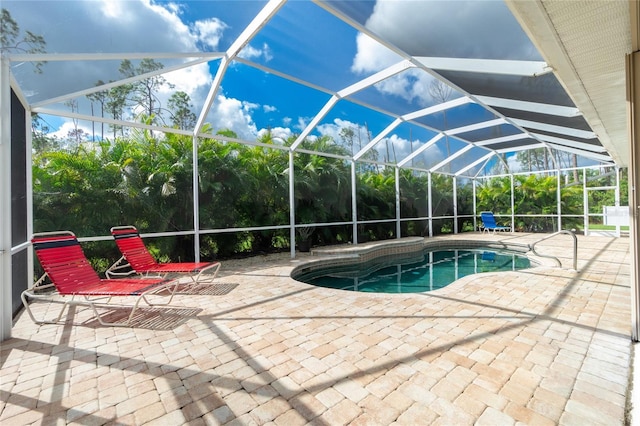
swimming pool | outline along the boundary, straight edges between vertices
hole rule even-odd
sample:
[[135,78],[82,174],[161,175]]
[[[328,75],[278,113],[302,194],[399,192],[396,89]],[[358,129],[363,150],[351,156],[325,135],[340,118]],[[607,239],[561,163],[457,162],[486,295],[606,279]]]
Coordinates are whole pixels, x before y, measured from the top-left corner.
[[447,249],[445,250],[423,251],[417,253],[378,258],[371,261],[338,266],[327,266],[298,274],[292,277],[299,281],[317,286],[352,291],[386,293],[414,293],[430,291],[442,288],[459,279],[468,275],[486,272],[508,271],[524,269],[531,267],[531,261],[520,252],[498,249]]

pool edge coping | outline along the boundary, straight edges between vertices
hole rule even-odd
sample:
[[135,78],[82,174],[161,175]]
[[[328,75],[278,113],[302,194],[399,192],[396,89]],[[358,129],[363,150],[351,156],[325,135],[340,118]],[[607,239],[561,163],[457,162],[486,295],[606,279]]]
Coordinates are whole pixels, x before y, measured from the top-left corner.
[[534,255],[531,251],[528,244],[522,243],[498,241],[494,240],[440,239],[417,237],[408,237],[398,239],[386,240],[347,246],[312,249],[311,256],[290,271],[290,278],[295,280],[296,276],[329,266],[342,266],[363,263],[386,256],[392,256],[411,253],[429,249],[441,249],[460,248],[464,249],[483,248],[501,249],[519,252],[527,257],[531,263],[530,269],[545,267],[557,267],[554,261]]

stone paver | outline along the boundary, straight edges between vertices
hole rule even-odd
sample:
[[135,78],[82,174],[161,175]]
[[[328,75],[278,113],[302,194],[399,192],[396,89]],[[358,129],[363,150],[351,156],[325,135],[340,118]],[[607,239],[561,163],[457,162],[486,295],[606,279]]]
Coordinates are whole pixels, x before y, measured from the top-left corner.
[[[264,424],[287,425],[320,424],[501,424],[624,424],[631,362],[629,256],[629,239],[579,236],[578,271],[543,266],[527,270],[469,276],[435,292],[420,294],[370,294],[311,287],[288,278],[291,270],[309,257],[306,253],[291,261],[286,253],[224,262],[218,282],[230,284],[226,295],[178,295],[169,310],[143,308],[132,328],[100,327],[87,309],[73,308],[62,325],[36,325],[23,313],[14,321],[13,336],[0,345],[0,425],[56,424],[231,424]],[[538,252],[557,256],[568,268],[571,264],[572,241],[564,235],[538,244]],[[494,235],[468,234],[435,238],[430,240],[474,239],[530,243],[541,235],[503,233]],[[37,303],[32,306],[39,315],[54,312],[48,303]]]

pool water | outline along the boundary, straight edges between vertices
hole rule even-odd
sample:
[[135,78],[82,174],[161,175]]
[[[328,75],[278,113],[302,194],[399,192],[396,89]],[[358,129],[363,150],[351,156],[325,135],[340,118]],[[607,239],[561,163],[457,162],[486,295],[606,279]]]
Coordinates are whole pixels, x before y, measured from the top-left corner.
[[529,259],[521,253],[499,250],[486,250],[466,249],[464,250],[444,250],[423,252],[418,255],[379,259],[370,262],[338,267],[328,267],[323,270],[317,270],[295,277],[296,280],[317,286],[351,291],[387,293],[413,293],[430,291],[442,288],[462,277],[473,274],[488,272],[520,270],[532,267]]

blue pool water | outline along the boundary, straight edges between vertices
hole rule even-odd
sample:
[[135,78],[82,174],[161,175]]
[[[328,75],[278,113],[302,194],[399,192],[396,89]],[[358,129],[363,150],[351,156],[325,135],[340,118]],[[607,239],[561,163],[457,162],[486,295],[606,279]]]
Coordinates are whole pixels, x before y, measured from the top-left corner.
[[462,250],[446,250],[422,252],[418,255],[386,258],[370,262],[338,267],[330,266],[323,270],[317,270],[293,277],[297,280],[317,286],[351,291],[387,293],[413,293],[430,291],[442,288],[458,279],[468,275],[486,272],[507,271],[525,269],[531,267],[529,259],[521,253],[493,249],[487,250],[466,249]]

